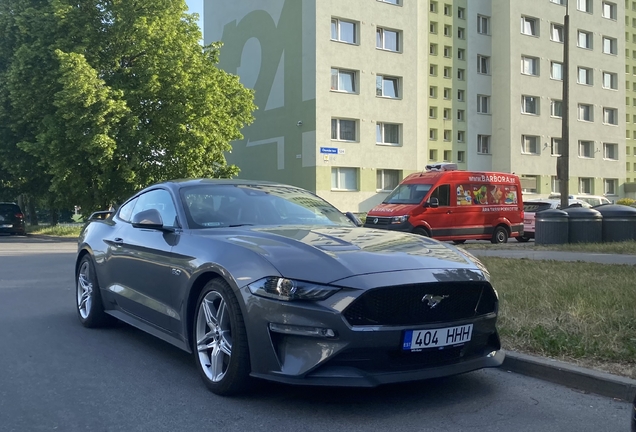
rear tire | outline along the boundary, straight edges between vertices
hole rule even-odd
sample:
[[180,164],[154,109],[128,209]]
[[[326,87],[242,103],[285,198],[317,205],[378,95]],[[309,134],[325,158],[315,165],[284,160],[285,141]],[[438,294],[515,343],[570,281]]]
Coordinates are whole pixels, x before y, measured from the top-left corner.
[[518,242],[522,242],[523,243],[528,242],[530,238],[528,237],[523,236],[520,236],[516,237],[516,239]]
[[236,297],[227,283],[221,279],[214,279],[205,286],[197,300],[196,313],[194,317],[192,339],[195,362],[203,380],[208,389],[218,395],[227,396],[242,393],[248,389],[251,382],[249,374],[251,369],[246,330],[240,306]]
[[496,244],[500,244],[507,243],[508,239],[508,233],[507,229],[503,226],[502,227],[501,225],[496,227],[494,232],[492,236],[491,243]]

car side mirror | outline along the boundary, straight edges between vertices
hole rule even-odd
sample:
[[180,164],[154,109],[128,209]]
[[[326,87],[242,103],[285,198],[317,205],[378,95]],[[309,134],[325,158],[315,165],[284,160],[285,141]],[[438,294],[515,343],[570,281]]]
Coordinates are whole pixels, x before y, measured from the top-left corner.
[[138,228],[164,230],[163,221],[161,215],[157,209],[148,209],[138,213],[134,215],[131,222],[133,227]]
[[351,212],[347,212],[346,211],[345,216],[350,220],[358,227],[362,226],[363,224],[359,217]]
[[429,198],[429,200],[428,201],[424,203],[424,207],[437,208],[439,207],[439,202],[438,198],[436,198],[432,197],[434,198]]

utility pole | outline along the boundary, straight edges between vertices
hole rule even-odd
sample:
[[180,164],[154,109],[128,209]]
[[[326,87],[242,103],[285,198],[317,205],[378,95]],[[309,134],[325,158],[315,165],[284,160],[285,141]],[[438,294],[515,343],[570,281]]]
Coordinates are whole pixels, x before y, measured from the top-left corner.
[[564,40],[563,67],[562,66],[563,78],[562,115],[561,153],[557,160],[557,176],[560,184],[561,206],[562,210],[569,205],[569,156],[570,152],[569,135],[569,4],[569,0],[565,0],[566,12],[564,18],[563,36]]

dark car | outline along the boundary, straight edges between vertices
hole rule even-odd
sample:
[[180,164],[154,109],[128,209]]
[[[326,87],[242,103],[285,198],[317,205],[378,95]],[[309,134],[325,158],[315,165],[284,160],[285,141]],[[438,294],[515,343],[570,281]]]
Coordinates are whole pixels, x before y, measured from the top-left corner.
[[147,188],[130,198],[113,214],[101,212],[81,230],[76,266],[76,303],[80,321],[86,327],[102,326],[115,317],[194,354],[196,365],[210,391],[225,395],[245,391],[252,377],[293,384],[344,386],[370,386],[445,376],[501,365],[504,357],[496,327],[498,297],[485,268],[469,252],[414,234],[362,228],[314,193],[286,185],[261,182],[205,179],[167,182]]
[[0,202],[0,233],[6,233],[14,235],[26,235],[26,230],[24,214],[23,213],[18,205],[14,203],[8,203]]
[[631,430],[632,432],[636,432],[636,396],[633,403],[633,406],[631,418]]

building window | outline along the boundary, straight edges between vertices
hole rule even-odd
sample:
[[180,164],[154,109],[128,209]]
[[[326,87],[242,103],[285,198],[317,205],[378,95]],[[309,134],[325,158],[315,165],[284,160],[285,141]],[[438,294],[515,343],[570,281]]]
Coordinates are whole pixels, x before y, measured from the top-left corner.
[[449,120],[451,116],[451,109],[449,108],[444,108],[443,111],[443,119],[445,120]]
[[352,44],[357,44],[357,23],[333,18],[331,20],[331,40]]
[[526,75],[539,76],[539,59],[535,57],[522,56],[521,61],[521,73]]
[[448,46],[444,46],[444,57],[449,58],[452,56],[452,47]]
[[463,110],[457,110],[457,120],[461,122],[465,121],[465,111]]
[[378,27],[376,33],[376,48],[389,51],[395,52],[399,52],[401,47],[401,41],[400,32],[395,30],[391,30],[383,28]]
[[550,0],[550,2],[555,3],[553,4],[565,5],[565,0]]
[[429,118],[435,119],[436,117],[437,119],[437,107],[429,107]]
[[433,44],[430,44],[429,53],[431,55],[437,55],[438,53],[438,46],[439,45],[431,43]]
[[401,5],[401,1],[403,0],[377,0],[381,2],[390,4],[395,5]]
[[429,140],[435,141],[436,139],[437,141],[437,129],[432,128],[430,129],[429,130]]
[[593,85],[593,70],[590,68],[583,67],[579,67],[577,68],[578,72],[578,77],[577,82],[580,84],[589,85]]
[[457,162],[462,163],[466,162],[465,161],[465,151],[458,151],[457,154]]
[[451,99],[451,89],[449,88],[444,88],[443,93],[443,98],[447,100]]
[[603,154],[604,159],[613,160],[618,160],[618,144],[616,143],[603,143]]
[[559,80],[563,80],[563,64],[559,62],[552,61],[551,64],[551,79]]
[[460,101],[464,101],[465,99],[465,91],[463,90],[458,90],[457,93],[457,100]]
[[488,35],[489,35],[490,29],[490,18],[486,16],[481,15],[477,15],[477,30],[479,34]]
[[477,112],[483,114],[490,114],[490,96],[482,95],[477,95]]
[[391,191],[396,188],[399,183],[400,179],[400,171],[396,170],[378,169],[376,173],[376,189],[379,191]]
[[452,78],[452,68],[450,67],[444,67],[443,73],[443,77],[448,79]]
[[437,98],[437,87],[435,86],[430,86],[429,89],[429,96],[432,98]]
[[594,142],[592,141],[585,141],[581,140],[580,142],[579,140],[578,152],[578,156],[584,158],[593,158],[594,156]]
[[605,124],[614,125],[618,125],[618,110],[614,108],[603,108],[603,123]]
[[400,133],[401,125],[397,124],[385,123],[378,122],[376,125],[376,144],[393,145],[400,145]]
[[458,33],[457,35],[458,39],[463,40],[465,39],[465,29],[460,27],[458,27]]
[[539,154],[540,143],[540,137],[536,136],[522,135],[522,153],[529,154]]
[[465,79],[465,70],[463,69],[458,69],[457,72],[457,79],[460,81],[464,81]]
[[490,154],[490,138],[492,138],[488,135],[478,135],[477,144],[477,153],[480,154]]
[[443,11],[444,15],[449,16],[453,15],[452,14],[452,5],[446,4],[444,4],[444,8]]
[[444,130],[443,135],[443,140],[446,141],[451,141],[452,137],[452,131],[450,130]]
[[560,138],[552,138],[551,141],[551,155],[554,156],[560,156],[562,151],[561,146],[562,148],[562,139]]
[[551,40],[556,42],[563,43],[564,41],[564,26],[560,24],[551,23],[551,32],[550,34]]
[[431,34],[437,34],[437,22],[430,22],[429,25],[429,30]]
[[616,179],[604,179],[604,194],[607,195],[617,195],[617,188],[618,180]]
[[355,71],[333,68],[331,70],[331,90],[336,91],[348,93],[357,93],[357,86],[356,82],[357,74]]
[[578,120],[582,121],[593,122],[593,106],[588,104],[579,104],[578,107]]
[[355,142],[357,139],[357,124],[356,120],[336,119],[331,119],[331,140],[346,141]]
[[464,142],[465,138],[465,132],[463,131],[458,131],[457,134],[457,142]]
[[465,19],[465,9],[461,7],[459,7],[457,13],[458,18],[461,19]]
[[577,43],[578,47],[584,48],[587,49],[591,49],[593,48],[592,43],[592,33],[590,32],[579,30],[578,33]]
[[530,175],[522,175],[520,179],[522,187],[522,193],[538,193],[537,185],[539,184],[539,180],[538,176]]
[[607,72],[603,72],[603,88],[617,90],[618,88],[618,75],[615,73]]
[[592,194],[594,189],[594,179],[592,178],[579,178],[579,192],[581,193],[588,194]]
[[398,98],[401,96],[400,91],[400,78],[378,75],[376,78],[376,96],[384,97],[389,98]]
[[617,19],[617,6],[616,4],[605,1],[603,1],[602,4],[603,11],[602,13],[603,17],[608,19],[615,20]]
[[556,177],[558,176],[552,176],[551,179],[551,192],[556,192],[554,193],[560,192],[560,180]]
[[430,149],[429,152],[429,160],[432,161],[437,161],[437,150],[435,149]]
[[539,115],[539,97],[535,96],[522,95],[522,103],[521,112],[526,114]]
[[437,13],[438,7],[438,3],[435,1],[431,1],[429,5],[429,9],[431,13]]
[[577,9],[584,12],[592,13],[592,0],[577,0]]
[[437,65],[432,64],[432,65],[429,66],[429,72],[430,76],[437,76]]
[[605,36],[604,36],[602,40],[603,40],[603,53],[607,54],[616,55],[617,55],[617,39]]
[[551,100],[551,116],[553,117],[562,118],[562,101],[560,100]]
[[539,23],[536,18],[523,16],[521,18],[521,33],[527,35],[535,36],[539,36]]
[[490,57],[485,56],[481,55],[477,55],[477,72],[481,74],[484,74],[489,75],[490,73]]
[[452,37],[452,26],[450,25],[444,25],[444,36],[448,37]]
[[460,60],[465,60],[465,50],[461,48],[459,48],[457,52],[457,58]]
[[358,168],[333,167],[331,173],[331,186],[332,190],[354,191],[358,190]]
[[450,162],[452,158],[452,151],[450,150],[444,150],[443,153],[443,161],[446,162]]

